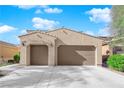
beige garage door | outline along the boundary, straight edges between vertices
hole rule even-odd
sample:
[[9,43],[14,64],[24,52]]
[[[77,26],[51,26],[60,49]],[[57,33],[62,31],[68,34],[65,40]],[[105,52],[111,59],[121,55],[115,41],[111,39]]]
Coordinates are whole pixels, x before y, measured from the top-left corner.
[[31,61],[30,59],[31,62],[31,65],[48,65],[48,47],[45,45],[31,45],[31,54],[30,52],[31,56],[30,54]]
[[95,47],[93,46],[70,46],[62,45],[64,46],[60,46],[58,49],[58,65],[95,65]]

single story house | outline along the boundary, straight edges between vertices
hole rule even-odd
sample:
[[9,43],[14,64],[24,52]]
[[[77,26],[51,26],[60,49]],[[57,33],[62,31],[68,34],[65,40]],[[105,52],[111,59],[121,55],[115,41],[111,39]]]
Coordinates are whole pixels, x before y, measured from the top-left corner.
[[50,31],[45,32],[40,30],[29,30],[27,31],[28,33],[24,35],[19,36],[19,37],[21,41],[21,45],[20,56],[21,54],[20,64],[27,65],[46,65],[50,66],[61,65],[101,65],[102,63],[102,46],[103,40],[100,39],[96,37],[83,33],[75,31],[70,29],[64,28],[59,28],[61,29],[57,29]]
[[7,42],[1,41],[0,42],[0,63],[6,62],[7,61],[13,59],[13,56],[18,53],[19,53],[19,50],[17,46],[13,44]]

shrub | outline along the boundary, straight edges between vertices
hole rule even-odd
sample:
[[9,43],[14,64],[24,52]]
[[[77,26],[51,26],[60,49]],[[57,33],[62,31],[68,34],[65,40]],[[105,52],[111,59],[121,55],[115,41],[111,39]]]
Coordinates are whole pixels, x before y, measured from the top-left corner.
[[8,63],[14,63],[14,60],[8,60]]
[[13,58],[16,63],[19,63],[20,59],[20,55],[18,54],[16,54],[16,56],[15,54]]
[[124,72],[124,55],[114,54],[116,55],[112,55],[108,58],[107,63],[108,67],[116,70]]

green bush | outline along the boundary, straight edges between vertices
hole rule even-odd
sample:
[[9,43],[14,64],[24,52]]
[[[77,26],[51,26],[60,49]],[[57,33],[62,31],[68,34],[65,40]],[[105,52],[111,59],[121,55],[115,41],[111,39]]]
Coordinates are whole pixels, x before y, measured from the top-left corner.
[[20,59],[20,55],[18,54],[16,54],[16,56],[15,54],[13,58],[16,63],[19,63]]
[[112,55],[108,58],[107,63],[108,67],[116,70],[124,72],[124,55],[114,54],[116,55]]

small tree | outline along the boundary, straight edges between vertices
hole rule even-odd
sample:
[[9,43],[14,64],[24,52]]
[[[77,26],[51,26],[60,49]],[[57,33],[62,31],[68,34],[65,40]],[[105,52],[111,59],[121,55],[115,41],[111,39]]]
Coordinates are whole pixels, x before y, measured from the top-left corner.
[[16,54],[16,56],[15,54],[13,58],[16,63],[19,63],[20,59],[20,55],[18,54]]
[[111,33],[114,37],[111,42],[110,45],[113,47],[119,45],[120,46],[124,46],[124,5],[119,5],[117,6],[112,6],[111,12],[111,16],[112,20],[110,24],[111,30],[110,31]]

